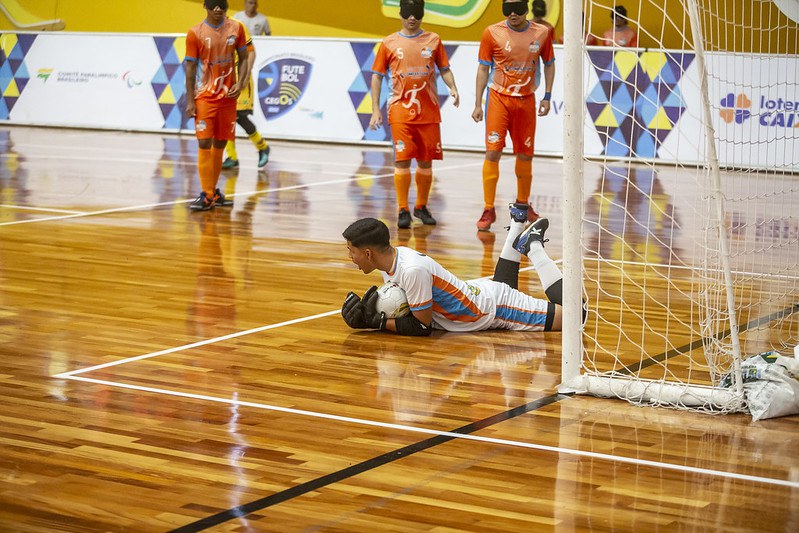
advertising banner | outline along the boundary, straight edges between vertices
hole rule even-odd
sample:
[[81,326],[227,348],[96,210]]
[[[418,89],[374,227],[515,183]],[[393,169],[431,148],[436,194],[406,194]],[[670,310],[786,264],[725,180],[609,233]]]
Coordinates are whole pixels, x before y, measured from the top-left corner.
[[[193,131],[193,120],[185,116],[185,35],[148,35],[53,33],[5,33],[0,35],[0,120],[8,123],[144,131]],[[687,51],[618,50],[591,48],[584,62],[584,84],[586,95],[584,148],[586,156],[651,159],[689,164],[703,162],[706,148],[698,73],[694,53]],[[354,40],[262,37],[253,39],[257,53],[253,76],[257,98],[252,119],[267,138],[348,143],[391,143],[388,127],[370,130],[372,65],[379,42],[372,40]],[[713,53],[705,58],[710,75],[709,96],[721,165],[733,166],[775,166],[792,170],[799,170],[799,106],[797,58]],[[449,43],[446,48],[460,94],[460,106],[455,108],[446,85],[439,79],[438,94],[442,112],[442,141],[443,147],[484,151],[484,123],[476,123],[470,118],[476,101],[477,43]],[[556,74],[549,115],[537,119],[536,153],[549,156],[563,153],[563,49],[556,46]],[[714,72],[736,72],[735,85],[721,82]],[[380,105],[385,115],[388,86],[384,83]],[[537,88],[537,99],[543,97],[543,87]]]

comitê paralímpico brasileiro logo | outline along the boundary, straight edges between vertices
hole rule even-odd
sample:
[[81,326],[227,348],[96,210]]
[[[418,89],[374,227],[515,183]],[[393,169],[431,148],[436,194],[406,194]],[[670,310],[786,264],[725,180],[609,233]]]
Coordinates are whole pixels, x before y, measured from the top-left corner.
[[263,114],[267,121],[278,117],[288,112],[299,102],[308,85],[312,70],[312,64],[307,61],[293,57],[280,57],[268,62],[259,70],[257,84],[258,98]]

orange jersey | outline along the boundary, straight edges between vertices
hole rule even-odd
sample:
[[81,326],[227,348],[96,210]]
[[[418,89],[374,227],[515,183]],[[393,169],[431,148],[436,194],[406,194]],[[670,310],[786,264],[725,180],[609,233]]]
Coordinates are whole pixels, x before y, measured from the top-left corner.
[[478,56],[480,64],[492,67],[493,76],[489,87],[500,94],[515,96],[528,96],[534,93],[535,87],[534,79],[539,57],[547,66],[554,61],[554,52],[549,28],[529,21],[526,28],[518,31],[509,27],[506,20],[485,28],[481,41]]
[[241,22],[226,18],[218,27],[214,28],[204,21],[189,30],[186,41],[186,60],[198,62],[195,99],[220,100],[226,97],[230,89],[237,79],[237,51],[246,49],[248,37]]
[[437,92],[435,66],[440,70],[449,69],[448,57],[439,37],[436,33],[422,31],[414,36],[406,36],[399,33],[395,33],[385,38],[379,47],[371,71],[384,76],[388,75],[391,95],[388,101],[388,124],[401,123],[411,123],[424,124],[441,122],[440,109]]
[[626,26],[620,30],[616,30],[615,27],[605,31],[602,37],[602,44],[605,46],[613,46],[614,44],[621,47],[638,47],[637,34],[630,26]]

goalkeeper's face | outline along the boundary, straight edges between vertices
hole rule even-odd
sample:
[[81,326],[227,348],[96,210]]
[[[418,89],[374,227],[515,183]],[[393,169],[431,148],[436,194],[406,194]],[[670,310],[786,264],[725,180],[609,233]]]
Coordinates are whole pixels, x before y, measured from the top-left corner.
[[347,241],[347,247],[351,261],[358,266],[358,268],[366,274],[368,274],[375,270],[376,266],[373,260],[373,250],[370,248],[360,248],[355,246],[349,241]]

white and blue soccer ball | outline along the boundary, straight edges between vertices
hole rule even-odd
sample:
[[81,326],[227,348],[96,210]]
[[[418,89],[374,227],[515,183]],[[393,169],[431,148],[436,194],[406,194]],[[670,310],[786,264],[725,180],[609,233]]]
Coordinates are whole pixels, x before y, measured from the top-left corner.
[[378,298],[376,304],[376,310],[385,314],[386,318],[399,318],[405,316],[410,312],[410,308],[408,302],[405,291],[394,282],[387,282],[378,288],[377,292]]

